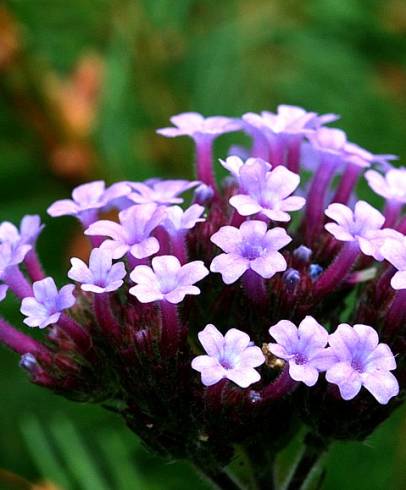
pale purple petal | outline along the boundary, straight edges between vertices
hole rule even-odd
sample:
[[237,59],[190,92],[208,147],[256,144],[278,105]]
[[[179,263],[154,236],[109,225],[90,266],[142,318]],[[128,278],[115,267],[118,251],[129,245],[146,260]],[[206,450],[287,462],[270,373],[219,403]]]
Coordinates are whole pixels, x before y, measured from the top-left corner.
[[246,367],[242,367],[240,368],[236,368],[227,370],[227,378],[242,388],[247,388],[252,384],[257,382],[261,379],[260,375],[254,368]]
[[249,267],[249,261],[243,258],[239,255],[233,254],[221,254],[214,258],[210,266],[211,272],[217,272],[222,275],[222,279],[225,284],[231,284],[238,280],[244,273]]
[[347,324],[340,324],[337,328],[335,332],[329,336],[329,342],[330,346],[334,348],[336,354],[340,360],[345,361],[351,361],[353,355],[354,349],[358,342],[358,336],[356,332]]
[[371,393],[380,404],[387,404],[391,398],[399,394],[399,385],[397,380],[393,374],[387,371],[382,371],[376,370],[376,371],[368,373],[363,374],[362,377],[363,384],[367,390]]
[[237,194],[239,195],[232,196],[229,201],[230,205],[234,207],[238,212],[242,216],[249,216],[258,213],[262,211],[262,207],[258,203],[253,197],[247,195]]
[[211,236],[210,240],[217,246],[227,253],[237,253],[239,248],[239,244],[241,241],[241,234],[240,230],[234,227],[230,226],[223,226],[215,233]]
[[73,280],[78,282],[85,283],[91,283],[93,279],[93,276],[91,272],[85,262],[80,259],[76,258],[71,258],[70,262],[72,266],[68,273],[68,277]]
[[348,362],[339,362],[326,371],[326,378],[328,382],[338,385],[341,395],[344,400],[351,400],[360,392],[362,384],[360,374],[352,368]]
[[319,372],[316,368],[309,364],[297,364],[294,362],[289,362],[289,374],[292,379],[296,381],[302,382],[310,387],[315,385],[317,381],[319,376]]
[[406,270],[402,271],[399,271],[395,273],[391,280],[391,285],[393,289],[398,290],[406,289]]
[[186,285],[188,286],[179,286],[175,289],[163,295],[165,300],[173,304],[177,304],[183,301],[186,295],[199,295],[201,291],[198,287],[194,286]]
[[[272,326],[269,330],[270,335],[275,339],[277,343],[285,349],[287,353],[292,354],[295,350],[299,339],[298,336],[298,332],[296,326],[291,322],[287,320],[280,320],[276,325]],[[275,344],[269,344],[269,347],[272,353],[272,346]]]
[[245,366],[254,368],[261,366],[265,362],[265,358],[263,353],[261,349],[257,346],[248,346],[240,355],[240,366]]
[[250,337],[246,333],[232,327],[226,334],[224,338],[225,342],[224,355],[230,358],[234,356],[238,356],[249,346],[250,342]]
[[164,295],[162,293],[159,289],[157,285],[151,286],[142,284],[138,284],[129,289],[129,293],[133,295],[142,303],[148,303],[164,299]]
[[[130,247],[130,252],[135,258],[140,259],[146,258],[151,256],[155,254],[159,251],[160,247],[159,241],[154,237],[150,237],[136,244],[135,244]],[[113,258],[119,258],[118,256]]]
[[182,266],[180,270],[177,275],[178,282],[179,286],[189,285],[198,282],[208,275],[209,273],[208,269],[204,265],[203,261],[193,261]]
[[224,338],[223,336],[215,326],[209,323],[198,335],[199,340],[205,350],[209,356],[213,358],[220,359],[223,354]]
[[286,261],[282,254],[275,252],[270,252],[262,256],[251,261],[250,262],[250,268],[255,272],[262,277],[266,279],[270,279],[273,275],[279,272],[285,271],[287,267]]
[[58,217],[68,215],[76,215],[80,210],[79,206],[71,200],[67,199],[62,199],[64,200],[59,200],[52,204],[47,210],[48,214],[53,217]]

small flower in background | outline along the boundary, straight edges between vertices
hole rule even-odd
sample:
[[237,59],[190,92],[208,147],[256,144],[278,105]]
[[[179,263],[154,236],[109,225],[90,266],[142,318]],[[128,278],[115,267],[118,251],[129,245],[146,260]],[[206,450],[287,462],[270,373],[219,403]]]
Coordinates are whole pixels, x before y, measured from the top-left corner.
[[156,180],[158,181],[153,180],[147,183],[128,183],[132,190],[132,191],[127,197],[133,204],[144,204],[153,203],[161,205],[182,204],[183,198],[179,195],[199,185],[199,181],[175,180]]
[[377,194],[385,198],[385,199],[397,201],[403,204],[406,204],[406,167],[401,167],[399,168],[392,168],[384,175],[374,170],[370,170],[366,172],[365,176],[371,189]]
[[80,283],[82,290],[100,294],[102,293],[115,291],[123,285],[123,280],[126,275],[126,270],[123,262],[112,264],[112,256],[110,251],[97,248],[92,250],[89,261],[89,267],[81,259],[75,258],[70,259],[72,266],[68,273],[69,278]]
[[286,320],[282,320],[269,329],[269,334],[278,342],[268,344],[269,351],[276,356],[287,361],[289,365],[289,376],[296,381],[300,381],[309,386],[315,385],[318,379],[320,372],[325,371],[334,364],[336,358],[331,348],[326,348],[329,336],[327,330],[322,326],[311,316],[307,316],[297,327],[291,322]]
[[287,264],[285,259],[282,254],[277,251],[291,242],[291,239],[283,228],[275,228],[268,231],[266,223],[254,220],[242,223],[239,229],[231,226],[227,226],[223,227],[211,237],[211,241],[225,252],[215,257],[212,262],[210,268],[211,271],[221,273],[224,284],[230,284],[238,280],[247,270],[251,270],[264,278],[268,279],[278,272],[286,270]]
[[39,216],[35,215],[32,216],[28,215],[22,219],[19,230],[14,224],[7,222],[3,222],[0,226],[0,242],[10,242],[13,246],[28,245],[34,245],[39,235],[44,227]]
[[179,206],[174,206],[168,207],[166,213],[166,217],[164,221],[162,226],[171,234],[186,230],[192,229],[198,222],[202,222],[206,220],[202,216],[205,210],[203,206],[195,204],[184,210]]
[[137,284],[128,291],[135,296],[141,303],[163,300],[173,304],[177,304],[183,301],[186,295],[196,295],[200,294],[200,289],[194,285],[210,273],[201,261],[195,261],[182,265],[176,257],[172,256],[160,256],[152,259],[152,268],[147,266],[142,265],[135,267],[130,276],[132,280]]
[[202,383],[206,386],[211,386],[217,383],[222,379],[227,379],[235,383],[242,388],[246,388],[252,384],[258,382],[261,377],[256,368],[260,366],[265,362],[265,358],[260,348],[252,344],[248,335],[240,330],[235,329],[231,329],[223,336],[214,325],[209,324],[198,335],[199,339],[207,354],[199,356],[193,359],[192,364],[192,368],[200,372],[202,379]]
[[67,285],[58,290],[53,279],[49,277],[35,283],[33,286],[34,297],[27,297],[23,299],[21,306],[21,313],[26,316],[24,323],[31,327],[38,327],[42,329],[52,324],[57,323],[63,311],[72,307],[76,301],[73,293],[74,285]]
[[392,352],[388,345],[381,343],[375,330],[367,325],[358,324],[353,327],[347,324],[340,324],[335,332],[329,336],[329,342],[337,360],[335,364],[327,369],[326,376],[327,381],[338,385],[343,400],[351,400],[357,395],[363,386],[382,404],[387,404],[390,399],[399,394],[399,385],[395,377],[390,371],[396,370],[396,363]]

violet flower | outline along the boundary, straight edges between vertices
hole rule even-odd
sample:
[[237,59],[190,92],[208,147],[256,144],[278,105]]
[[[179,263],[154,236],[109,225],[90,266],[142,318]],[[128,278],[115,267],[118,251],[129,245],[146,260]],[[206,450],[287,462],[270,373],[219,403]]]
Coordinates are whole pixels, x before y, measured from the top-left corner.
[[379,342],[378,333],[371,327],[366,325],[358,324],[353,327],[347,324],[340,324],[335,332],[329,336],[329,343],[337,359],[335,364],[327,369],[326,376],[327,381],[338,385],[343,400],[351,400],[357,395],[363,386],[371,393],[380,404],[387,404],[390,399],[399,394],[399,386],[395,377],[390,371],[396,369],[396,362],[392,352],[388,345]]
[[85,235],[96,236],[104,236],[111,237],[102,243],[100,248],[110,250],[113,259],[118,259],[129,253],[136,259],[143,259],[152,255],[158,252],[160,247],[158,240],[150,234],[162,222],[166,215],[165,207],[154,204],[143,204],[133,206],[120,212],[119,217],[120,223],[113,222],[108,220],[101,220],[94,223],[85,231]]
[[291,242],[291,239],[283,228],[275,228],[268,230],[265,222],[253,220],[242,223],[239,229],[231,226],[224,226],[211,237],[211,241],[225,252],[215,257],[212,262],[210,268],[211,271],[221,273],[224,284],[231,284],[238,280],[246,271],[251,270],[263,278],[268,279],[278,272],[286,270],[287,264],[285,259],[282,254],[277,251]]
[[153,203],[161,205],[166,205],[179,204],[183,202],[183,198],[178,196],[190,189],[199,185],[199,181],[194,181],[182,180],[159,180],[143,183],[128,182],[132,190],[132,192],[126,197],[134,204],[144,204]]
[[0,280],[8,286],[18,298],[23,298],[32,294],[32,290],[31,286],[19,269],[19,265],[23,262],[27,255],[31,250],[31,245],[14,245],[9,242],[0,243]]
[[197,170],[197,176],[200,181],[210,186],[215,190],[216,184],[212,166],[212,146],[215,139],[222,134],[241,130],[241,123],[239,120],[220,116],[204,118],[201,114],[190,112],[184,113],[174,116],[170,119],[175,127],[163,128],[156,131],[160,134],[167,137],[190,136],[194,140],[196,148]]
[[[272,220],[286,222],[290,220],[289,212],[295,211],[301,209],[305,204],[305,198],[291,195],[299,185],[300,181],[299,175],[295,174],[284,167],[280,166],[264,174],[257,160],[255,163],[246,165],[240,168],[239,175],[240,184],[244,193],[238,194],[230,198],[230,203],[238,212],[242,216],[249,216],[261,213]],[[262,180],[258,178],[258,172],[264,176]]]
[[115,291],[123,285],[123,279],[126,274],[124,263],[120,262],[113,264],[112,259],[111,252],[108,250],[97,248],[91,251],[88,265],[80,259],[76,258],[71,259],[72,268],[68,271],[68,277],[73,280],[81,283],[81,290],[88,291],[98,294]]
[[19,229],[13,224],[6,221],[0,224],[0,242],[10,242],[13,246],[28,245],[33,246],[44,227],[39,216],[37,215],[25,215],[22,220]]
[[198,222],[202,222],[206,220],[202,216],[205,210],[203,206],[196,204],[194,204],[185,210],[184,210],[179,206],[172,206],[167,208],[166,213],[166,217],[162,224],[163,227],[172,235],[183,231],[192,229]]
[[202,383],[206,386],[211,386],[217,383],[222,379],[227,379],[233,382],[242,388],[246,388],[252,384],[258,382],[261,377],[255,368],[260,366],[265,362],[265,358],[260,348],[253,345],[248,334],[236,329],[231,329],[223,336],[214,325],[209,324],[198,335],[199,339],[207,354],[198,356],[192,360],[192,368],[201,373],[201,377]]
[[302,382],[308,386],[312,386],[316,384],[320,372],[324,371],[332,366],[336,360],[331,349],[326,348],[329,336],[327,330],[322,326],[312,316],[306,316],[297,327],[291,322],[287,320],[282,320],[268,330],[270,334],[278,343],[269,343],[268,347],[271,353],[289,363],[289,375],[293,380]]
[[152,267],[142,265],[136,266],[130,275],[132,280],[137,284],[128,291],[137,298],[142,303],[164,300],[172,304],[177,304],[183,301],[186,295],[196,295],[200,294],[200,289],[193,284],[201,280],[209,274],[209,272],[202,261],[195,261],[182,265],[176,257],[168,255],[152,258]]
[[[397,270],[391,280],[391,286],[396,290],[402,290],[406,289],[406,236],[400,235],[401,238],[395,239],[387,239],[381,248],[381,252],[384,258],[394,266]],[[404,305],[405,309],[406,305]]]
[[57,217],[69,215],[77,217],[82,223],[84,227],[88,226],[97,219],[97,210],[104,208],[114,201],[127,195],[131,192],[131,188],[125,182],[113,184],[106,189],[104,181],[95,181],[93,182],[81,185],[75,188],[72,193],[72,199],[68,199],[58,200],[48,208],[48,214],[53,217]]
[[70,284],[63,287],[58,291],[54,281],[50,276],[33,284],[33,297],[27,297],[23,299],[20,310],[27,318],[23,321],[30,327],[38,327],[42,329],[52,324],[57,323],[60,318],[62,311],[72,307],[75,303],[75,298],[73,294],[75,286]]

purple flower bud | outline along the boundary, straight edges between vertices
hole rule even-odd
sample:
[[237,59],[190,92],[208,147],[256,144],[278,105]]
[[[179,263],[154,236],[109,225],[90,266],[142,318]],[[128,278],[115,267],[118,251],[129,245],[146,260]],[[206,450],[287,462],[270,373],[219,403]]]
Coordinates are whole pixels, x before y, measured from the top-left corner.
[[182,265],[176,257],[167,255],[152,258],[152,268],[144,265],[136,266],[129,277],[137,284],[128,291],[137,298],[142,303],[147,303],[155,301],[165,300],[170,303],[177,304],[183,301],[186,295],[196,295],[200,294],[200,289],[193,284],[201,280],[209,274],[209,272],[202,261],[195,261]]
[[296,269],[290,268],[284,272],[283,277],[284,284],[285,284],[288,290],[288,291],[292,292],[299,283],[301,278],[300,273]]
[[223,336],[214,325],[209,324],[197,335],[207,354],[199,356],[193,359],[192,364],[192,368],[201,373],[202,383],[206,386],[211,386],[217,383],[222,379],[228,379],[232,381],[242,388],[246,388],[252,384],[260,381],[260,375],[254,368],[261,366],[265,361],[265,357],[259,347],[252,345],[250,338],[246,333],[236,329],[231,329]]
[[75,298],[73,294],[74,285],[67,285],[63,287],[58,291],[53,279],[49,277],[33,283],[33,289],[34,297],[28,297],[23,299],[20,310],[27,318],[23,321],[30,327],[38,327],[42,329],[58,321],[63,310],[70,308],[75,304]]
[[97,248],[92,250],[89,261],[89,266],[79,258],[71,258],[72,267],[68,273],[69,278],[81,283],[81,289],[85,291],[90,291],[98,294],[115,291],[121,287],[123,283],[123,279],[126,274],[124,263],[120,262],[112,264],[112,256],[110,251]]
[[194,196],[194,200],[197,204],[205,206],[206,205],[211,202],[215,194],[214,190],[211,186],[204,184],[200,184],[195,190]]
[[301,263],[305,264],[309,262],[311,258],[312,254],[312,250],[309,248],[303,245],[301,245],[293,251],[293,254],[295,258],[296,259]]
[[275,273],[286,270],[287,264],[285,258],[278,251],[289,243],[292,240],[283,228],[275,228],[268,230],[265,222],[253,220],[242,223],[239,229],[231,226],[224,226],[211,237],[211,241],[225,252],[213,259],[210,268],[211,272],[218,272],[222,274],[222,279],[226,284],[230,284],[238,280],[247,270],[251,270],[262,277],[268,279],[272,277]]
[[332,366],[336,359],[332,353],[331,349],[325,348],[328,341],[328,332],[312,316],[307,316],[297,327],[291,322],[286,320],[282,320],[269,329],[269,334],[278,342],[268,344],[269,350],[276,356],[289,362],[289,376],[296,381],[301,381],[308,386],[312,386],[316,384],[320,372],[325,370]]
[[396,362],[391,350],[386,344],[380,343],[376,331],[370,326],[358,324],[353,327],[347,324],[340,324],[335,332],[329,336],[329,342],[336,361],[327,369],[326,376],[327,381],[338,385],[342,399],[351,400],[357,395],[363,386],[382,404],[387,404],[390,399],[399,394],[399,386],[397,380],[390,371],[396,369]]
[[310,264],[309,269],[309,274],[311,278],[313,281],[317,279],[320,276],[324,269],[323,268],[323,267],[318,264]]
[[38,365],[37,361],[34,355],[30,353],[26,353],[21,356],[19,364],[20,367],[28,371],[28,372],[32,372]]

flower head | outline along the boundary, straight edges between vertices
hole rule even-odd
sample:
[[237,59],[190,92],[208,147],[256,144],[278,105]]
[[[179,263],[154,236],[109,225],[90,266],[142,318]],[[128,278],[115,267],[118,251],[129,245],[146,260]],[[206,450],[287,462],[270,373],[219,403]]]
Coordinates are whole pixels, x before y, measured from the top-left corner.
[[155,203],[161,205],[181,204],[184,200],[179,195],[200,184],[200,181],[194,181],[182,180],[156,180],[144,183],[129,183],[133,192],[127,196],[132,203],[141,204]]
[[67,285],[58,290],[53,279],[49,277],[33,283],[33,289],[34,297],[23,298],[20,311],[27,317],[24,321],[29,327],[35,327],[44,328],[51,324],[58,322],[62,311],[71,307],[75,304],[75,298],[73,294],[74,285]]
[[387,404],[390,399],[399,393],[399,386],[395,377],[390,371],[396,369],[396,363],[392,352],[388,345],[381,343],[375,330],[370,326],[358,324],[353,327],[347,324],[340,324],[335,332],[329,336],[329,343],[337,359],[334,365],[329,368],[326,373],[327,381],[338,385],[342,398],[348,400],[353,399],[359,392],[363,386],[382,404]]
[[322,154],[326,154],[339,157],[343,156],[347,142],[347,138],[345,132],[339,129],[333,128],[321,127],[316,131],[307,135],[308,139],[316,150]]
[[394,289],[398,290],[402,289],[406,289],[406,237],[401,235],[401,238],[395,239],[387,239],[381,248],[381,252],[384,258],[394,266],[398,271],[394,275],[391,280],[391,285]]
[[175,256],[166,255],[152,258],[152,268],[144,265],[136,266],[129,277],[137,284],[128,291],[135,296],[142,303],[147,303],[155,301],[164,300],[170,303],[175,304],[182,302],[186,295],[196,295],[200,294],[200,289],[193,284],[201,280],[209,274],[209,272],[202,261],[195,261],[182,265]]
[[370,169],[365,175],[369,185],[373,190],[374,192],[388,200],[393,200],[406,205],[406,170],[405,166],[400,168],[392,168],[383,176],[378,172]]
[[0,224],[0,242],[8,242],[14,246],[14,247],[22,245],[34,245],[39,235],[44,227],[39,216],[37,215],[25,215],[22,220],[19,229],[13,224],[7,221]]
[[165,207],[154,204],[144,204],[133,206],[120,212],[119,217],[120,223],[116,223],[108,220],[101,220],[94,223],[85,231],[85,235],[96,236],[106,236],[111,238],[102,243],[101,248],[110,250],[113,259],[119,259],[129,252],[134,257],[138,259],[142,259],[153,255],[159,251],[159,243],[157,239],[151,236],[152,231],[162,222],[166,215]]
[[280,321],[269,329],[269,334],[278,342],[268,344],[269,350],[276,356],[289,362],[289,376],[296,381],[300,381],[309,386],[313,386],[318,380],[319,372],[324,371],[330,367],[334,362],[335,358],[330,349],[326,348],[328,340],[328,332],[312,316],[306,316],[297,328],[292,322],[285,320]]
[[90,291],[96,293],[112,292],[120,288],[123,284],[123,279],[126,274],[124,263],[120,262],[112,264],[112,259],[111,252],[108,250],[97,248],[91,251],[88,267],[81,259],[73,258],[71,260],[72,267],[68,273],[69,278],[81,283],[81,289],[85,291]]
[[247,270],[251,269],[259,275],[267,279],[271,278],[275,273],[286,270],[287,264],[285,258],[278,251],[289,243],[292,240],[283,228],[274,228],[267,231],[267,225],[262,221],[253,220],[244,222],[239,228],[228,226],[224,226],[211,237],[211,241],[225,252],[214,258],[210,267],[211,272],[220,272],[223,280],[226,284],[230,284],[238,280]]
[[339,203],[334,203],[329,205],[325,212],[327,216],[335,221],[335,223],[329,223],[325,225],[326,230],[330,232],[338,241],[357,241],[361,250],[365,255],[372,256],[377,260],[383,260],[380,250],[382,243],[382,238],[392,234],[392,230],[390,231],[381,229],[385,221],[384,217],[380,212],[364,201],[358,201],[353,212],[349,207]]
[[75,188],[72,193],[72,199],[68,199],[58,200],[48,208],[48,214],[53,217],[57,217],[69,215],[75,216],[86,222],[90,214],[96,210],[106,207],[115,200],[125,196],[131,192],[131,188],[125,183],[116,183],[106,189],[104,181],[95,181],[93,182],[81,185]]
[[189,230],[193,228],[198,222],[202,222],[206,220],[202,216],[205,210],[204,207],[197,204],[194,204],[184,211],[180,206],[172,206],[167,209],[166,219],[164,220],[163,225],[170,234],[185,230]]
[[209,117],[206,118],[199,113],[191,112],[177,114],[169,119],[175,127],[164,128],[157,130],[157,133],[166,137],[189,136],[193,138],[198,138],[202,136],[216,137],[222,134],[230,132],[239,131],[241,128],[241,123],[236,119],[221,116]]
[[237,329],[231,329],[223,336],[214,325],[209,324],[198,335],[199,339],[207,354],[208,355],[201,355],[193,359],[192,364],[192,368],[201,373],[202,383],[206,386],[211,386],[217,383],[222,379],[228,379],[232,381],[242,388],[246,388],[252,384],[260,381],[260,375],[254,368],[261,366],[265,361],[265,357],[259,347],[252,345],[250,338],[247,334]]
[[248,216],[262,213],[270,219],[276,221],[286,222],[290,220],[289,212],[301,209],[305,203],[305,198],[291,195],[299,185],[300,181],[300,177],[283,166],[279,166],[270,171],[264,172],[263,164],[257,162],[253,162],[240,168],[239,173],[240,187],[243,193],[231,197],[229,202],[238,212],[241,216]]

